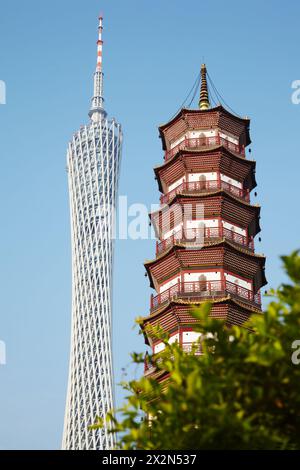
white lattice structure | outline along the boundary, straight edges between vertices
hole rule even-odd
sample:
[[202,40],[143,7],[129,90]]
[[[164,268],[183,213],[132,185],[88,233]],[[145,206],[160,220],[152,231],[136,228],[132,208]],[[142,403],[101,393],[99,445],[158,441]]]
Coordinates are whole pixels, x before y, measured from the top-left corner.
[[112,327],[111,313],[114,217],[116,203],[121,152],[122,135],[120,126],[113,120],[108,120],[103,107],[102,38],[102,18],[100,18],[99,29],[97,68],[94,77],[94,93],[90,115],[91,121],[89,125],[81,127],[70,142],[67,154],[67,161],[70,201],[72,245],[72,326],[69,376],[63,440],[63,449],[111,449],[114,445],[114,439],[107,428],[97,431],[89,431],[88,426],[94,423],[97,415],[103,417],[113,406],[113,381],[111,339]]

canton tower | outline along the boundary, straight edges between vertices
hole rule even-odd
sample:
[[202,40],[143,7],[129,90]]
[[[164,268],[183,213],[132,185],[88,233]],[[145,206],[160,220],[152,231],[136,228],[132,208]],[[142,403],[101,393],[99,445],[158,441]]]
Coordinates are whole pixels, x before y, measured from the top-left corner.
[[94,75],[94,93],[89,114],[90,122],[74,134],[67,151],[67,162],[70,206],[72,249],[72,317],[70,363],[62,448],[79,450],[88,449],[111,449],[114,445],[114,438],[107,428],[91,432],[88,427],[95,422],[96,416],[103,417],[113,406],[112,333],[111,303],[112,299],[113,234],[114,212],[116,202],[121,154],[122,137],[121,126],[113,119],[108,119],[104,108],[102,58],[102,42],[103,18],[99,17],[97,49],[97,63]]

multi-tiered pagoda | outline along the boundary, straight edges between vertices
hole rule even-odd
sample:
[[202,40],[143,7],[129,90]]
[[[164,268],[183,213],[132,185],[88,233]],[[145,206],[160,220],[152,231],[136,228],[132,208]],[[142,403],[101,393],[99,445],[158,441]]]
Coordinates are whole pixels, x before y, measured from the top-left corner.
[[[199,109],[182,109],[170,122],[158,127],[165,155],[163,164],[154,169],[161,194],[159,211],[150,215],[157,235],[156,259],[145,263],[151,286],[156,292],[151,295],[150,314],[142,320],[142,328],[145,334],[146,343],[150,345],[154,354],[159,353],[164,347],[163,343],[152,338],[145,330],[147,325],[160,325],[169,335],[170,343],[177,341],[187,351],[191,350],[192,345],[199,337],[193,326],[196,320],[190,315],[191,305],[198,305],[207,300],[212,302],[211,316],[225,320],[227,325],[242,325],[252,313],[261,311],[260,288],[266,284],[264,271],[265,257],[254,252],[254,238],[260,230],[260,207],[250,203],[250,193],[256,185],[254,161],[246,159],[245,150],[250,143],[249,119],[237,117],[222,106],[210,107],[206,78],[206,67],[202,64]],[[155,369],[146,361],[145,374],[155,374]]]

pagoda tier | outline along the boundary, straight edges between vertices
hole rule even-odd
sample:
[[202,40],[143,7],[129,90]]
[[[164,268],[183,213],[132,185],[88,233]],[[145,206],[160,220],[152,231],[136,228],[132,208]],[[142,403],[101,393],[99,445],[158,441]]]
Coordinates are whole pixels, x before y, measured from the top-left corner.
[[[199,221],[199,204],[203,204],[204,217],[200,216],[202,221],[207,220],[213,220],[212,224],[216,224],[215,220],[221,220],[228,224],[235,227],[240,228],[240,232],[252,237],[261,231],[259,223],[260,215],[260,207],[257,205],[252,205],[243,200],[236,198],[223,189],[209,192],[186,192],[175,194],[170,204],[150,215],[156,235],[160,240],[165,239],[181,228],[184,224],[192,228],[197,228],[196,222]],[[182,219],[182,215],[190,212],[190,224]]]
[[264,274],[265,257],[261,255],[248,252],[231,245],[231,242],[223,241],[210,246],[206,246],[201,249],[195,249],[195,247],[184,247],[173,246],[169,252],[151,261],[146,262],[145,265],[150,281],[151,287],[158,287],[165,279],[169,279],[180,270],[196,269],[200,268],[207,269],[221,266],[239,275],[253,279],[254,286],[256,291],[267,283]]
[[230,151],[225,147],[213,148],[206,149],[205,148],[193,149],[181,148],[175,155],[173,159],[169,160],[162,165],[154,168],[155,175],[158,182],[159,191],[166,193],[169,191],[169,187],[174,185],[174,183],[182,178],[187,182],[197,173],[208,174],[212,172],[225,175],[229,178],[236,180],[242,185],[243,189],[250,191],[256,186],[255,173],[256,162],[252,160],[248,160],[237,155]]
[[[170,332],[170,337],[180,331],[192,331],[194,325],[199,321],[190,314],[191,306],[191,302],[187,299],[180,299],[178,300],[173,300],[163,306],[154,313],[149,316],[142,318],[140,321],[144,331],[149,325],[154,328],[158,326]],[[236,324],[243,325],[250,317],[252,313],[258,313],[261,311],[254,306],[245,305],[237,299],[225,298],[219,299],[212,299],[212,306],[210,316],[224,321],[228,326]],[[154,347],[159,341],[149,333],[145,337],[145,342],[152,347],[155,354],[158,350]],[[193,301],[192,305],[197,306],[200,302]]]
[[[158,239],[156,246],[156,259],[144,263],[151,285],[155,291],[150,300],[150,314],[142,320],[141,326],[147,343],[151,346],[153,354],[157,354],[165,347],[162,342],[155,340],[147,330],[148,325],[160,325],[169,336],[169,342],[177,341],[186,351],[190,351],[193,343],[199,339],[199,334],[194,331],[195,320],[190,313],[193,305],[199,305],[208,299],[212,304],[211,315],[225,321],[225,325],[243,325],[253,312],[261,312],[261,301],[259,289],[266,284],[265,272],[265,257],[254,253],[254,237],[260,230],[260,207],[250,203],[250,193],[256,186],[255,171],[256,163],[245,158],[245,147],[250,144],[249,119],[235,116],[221,106],[210,108],[206,83],[206,69],[203,64],[201,68],[202,79],[199,106],[197,110],[182,109],[171,121],[159,127],[160,136],[165,154],[163,164],[154,169],[155,175],[161,195],[159,209],[151,214],[151,221]],[[165,374],[151,370],[151,375],[161,381]],[[200,343],[195,354],[201,354]],[[149,374],[149,365],[146,360],[146,373]]]
[[227,242],[223,241],[212,246],[206,246],[201,249],[173,246],[170,251],[158,258],[145,264],[146,269],[150,279],[150,285],[156,289],[157,295],[151,297],[151,311],[174,297],[183,297],[204,298],[226,295],[230,295],[260,306],[260,298],[256,295],[258,290],[266,283],[264,272],[265,257],[239,249]]
[[[194,342],[201,336],[195,330],[195,325],[199,321],[190,314],[191,308],[201,304],[198,300],[178,299],[180,300],[173,300],[163,306],[154,313],[147,317],[142,318],[140,323],[144,334],[146,344],[150,346],[153,354],[159,354],[164,348],[164,344],[153,335],[151,335],[151,329],[160,326],[165,331],[169,331],[169,343],[177,341],[185,351],[190,351]],[[237,299],[226,298],[211,299],[212,304],[210,316],[217,319],[222,320],[227,327],[234,325],[242,326],[247,322],[253,313],[261,313],[257,307],[244,304]],[[155,368],[145,359],[145,374],[150,375],[155,374]],[[197,348],[196,353],[202,354],[200,344]]]
[[[213,145],[214,146],[223,144],[229,147],[237,154],[243,156],[245,155],[244,148],[251,143],[249,132],[250,119],[243,119],[233,115],[220,105],[207,111],[183,109],[169,122],[159,127],[159,131],[162,142],[163,150],[165,150],[165,160],[172,158],[183,140],[207,138],[207,146]],[[192,141],[190,145],[195,145]]]

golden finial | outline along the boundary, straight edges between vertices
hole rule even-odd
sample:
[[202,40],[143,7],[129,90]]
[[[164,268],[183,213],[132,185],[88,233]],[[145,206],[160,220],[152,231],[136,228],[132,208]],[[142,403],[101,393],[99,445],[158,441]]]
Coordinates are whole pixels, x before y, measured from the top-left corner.
[[210,108],[210,104],[209,100],[207,84],[206,75],[206,65],[202,63],[201,68],[201,86],[200,93],[199,106],[200,110],[206,110]]

